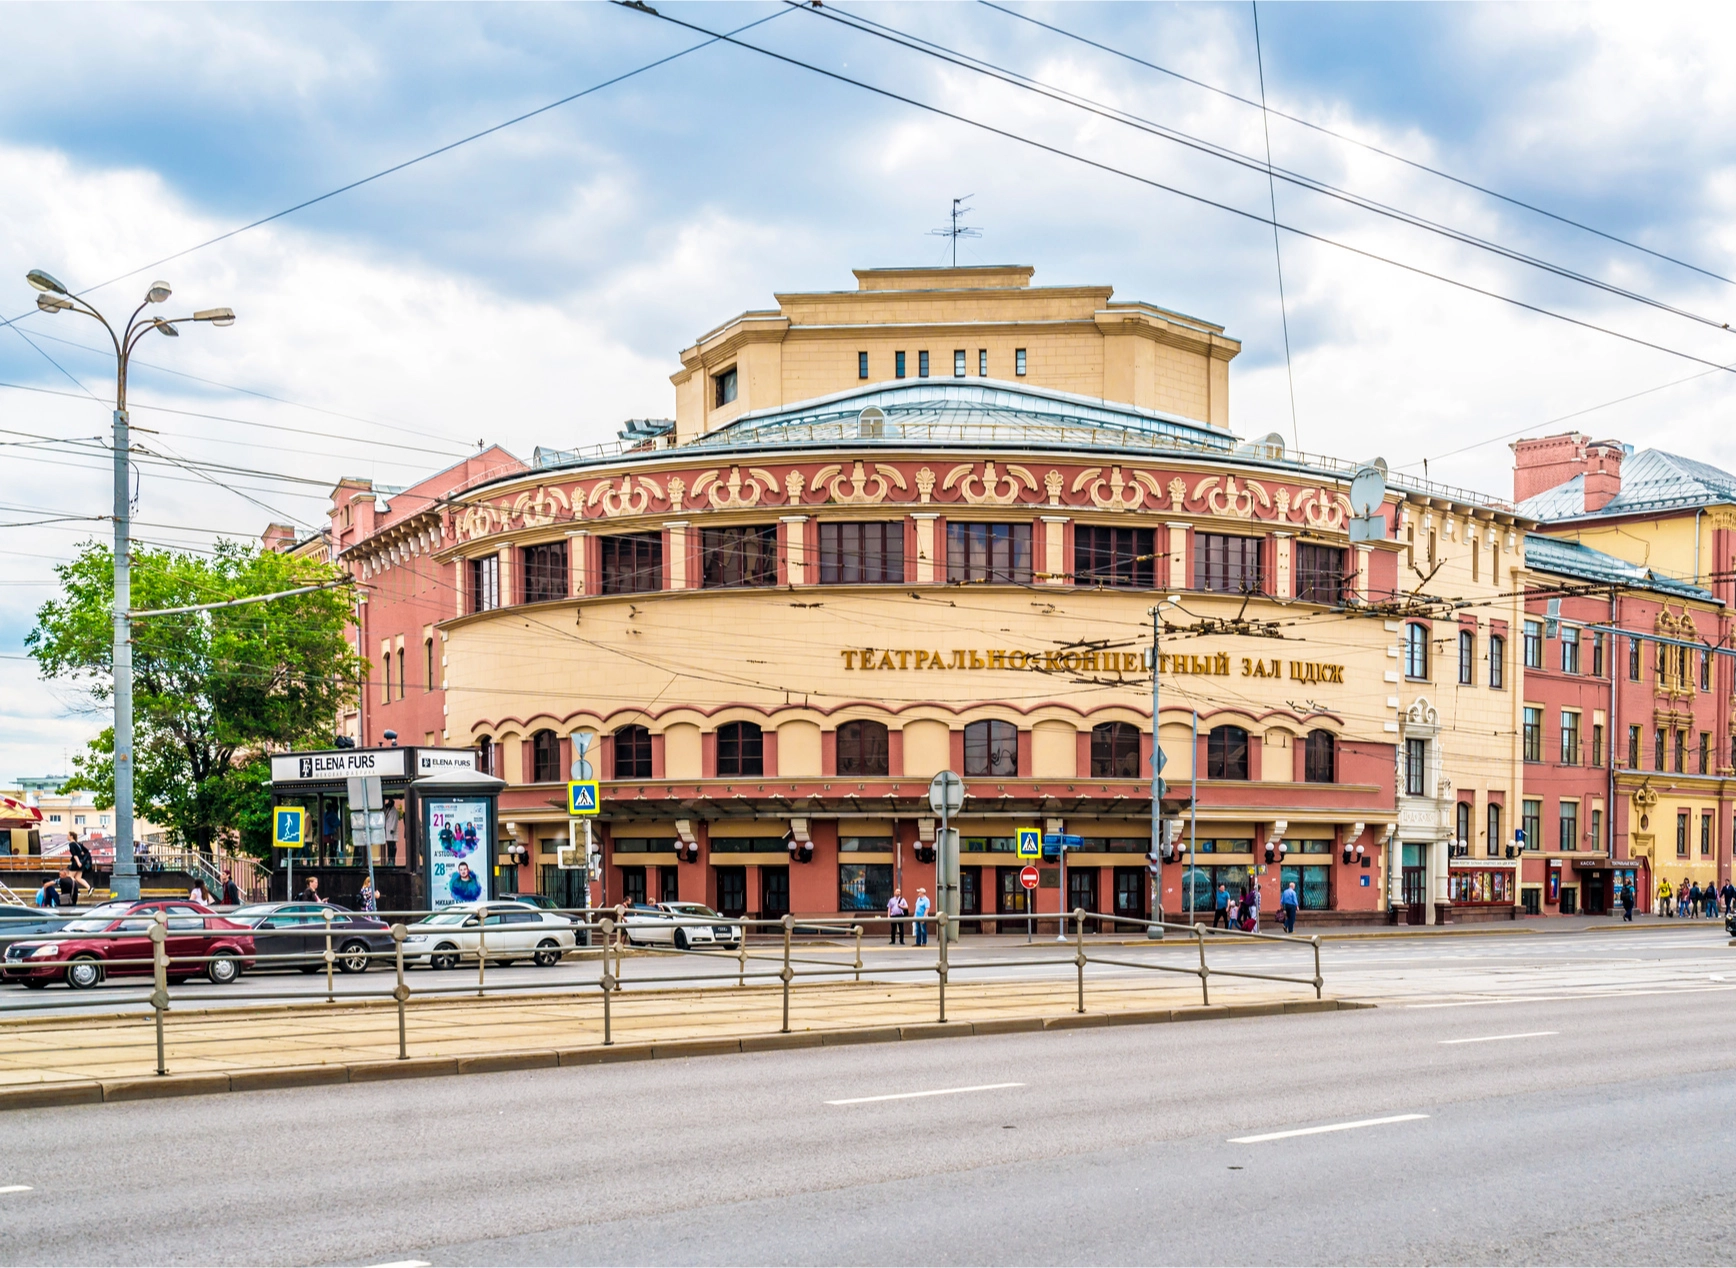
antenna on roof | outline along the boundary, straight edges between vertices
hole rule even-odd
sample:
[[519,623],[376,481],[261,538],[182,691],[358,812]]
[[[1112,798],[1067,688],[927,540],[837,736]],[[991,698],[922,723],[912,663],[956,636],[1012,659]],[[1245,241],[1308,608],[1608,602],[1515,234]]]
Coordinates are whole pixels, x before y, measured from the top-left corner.
[[958,240],[965,237],[981,238],[981,230],[975,227],[961,226],[960,217],[974,209],[960,205],[974,194],[952,199],[950,227],[931,230],[928,236],[941,236],[951,239],[951,267],[957,268],[957,252]]

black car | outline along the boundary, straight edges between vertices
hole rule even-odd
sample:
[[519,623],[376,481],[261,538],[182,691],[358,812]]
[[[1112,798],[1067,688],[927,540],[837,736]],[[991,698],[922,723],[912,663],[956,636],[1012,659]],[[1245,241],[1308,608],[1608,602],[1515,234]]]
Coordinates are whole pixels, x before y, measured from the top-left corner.
[[57,932],[80,913],[60,914],[57,910],[6,905],[0,905],[0,953],[13,942]]
[[346,973],[366,972],[372,958],[389,964],[395,948],[388,924],[374,917],[349,911],[332,903],[292,902],[244,905],[227,914],[229,920],[251,928],[257,957],[255,971],[292,967],[311,974],[323,968],[328,926],[325,914],[330,913],[330,943],[337,969]]

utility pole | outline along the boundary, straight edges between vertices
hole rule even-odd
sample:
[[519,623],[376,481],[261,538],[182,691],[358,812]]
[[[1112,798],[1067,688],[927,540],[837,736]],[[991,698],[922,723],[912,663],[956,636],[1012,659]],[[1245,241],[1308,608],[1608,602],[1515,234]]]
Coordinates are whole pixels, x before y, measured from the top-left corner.
[[154,282],[119,334],[97,310],[42,270],[30,270],[25,279],[38,291],[37,308],[51,315],[68,309],[96,319],[109,334],[117,359],[112,448],[113,466],[113,540],[112,661],[114,721],[113,762],[114,777],[115,855],[110,884],[116,899],[135,901],[140,894],[133,840],[133,806],[134,784],[130,554],[131,481],[130,476],[130,430],[126,405],[127,373],[131,353],[143,336],[155,330],[169,337],[179,337],[178,325],[190,321],[229,327],[236,317],[228,307],[198,311],[190,317],[168,320],[157,317],[138,320],[147,305],[165,302],[173,292],[166,282]]

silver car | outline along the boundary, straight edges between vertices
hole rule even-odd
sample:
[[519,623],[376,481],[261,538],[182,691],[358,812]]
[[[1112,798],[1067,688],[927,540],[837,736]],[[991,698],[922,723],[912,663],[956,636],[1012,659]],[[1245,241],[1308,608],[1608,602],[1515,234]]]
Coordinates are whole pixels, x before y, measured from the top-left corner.
[[648,944],[673,945],[677,950],[722,948],[736,951],[741,945],[741,928],[704,904],[687,902],[636,904],[626,911],[622,921],[627,942],[635,945]]

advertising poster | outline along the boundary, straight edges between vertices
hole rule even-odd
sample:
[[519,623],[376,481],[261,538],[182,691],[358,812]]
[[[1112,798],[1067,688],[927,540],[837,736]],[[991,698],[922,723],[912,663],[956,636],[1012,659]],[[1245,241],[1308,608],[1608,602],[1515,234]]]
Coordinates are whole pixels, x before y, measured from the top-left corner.
[[492,852],[488,798],[431,799],[424,803],[429,870],[429,903],[436,910],[450,905],[488,899]]

